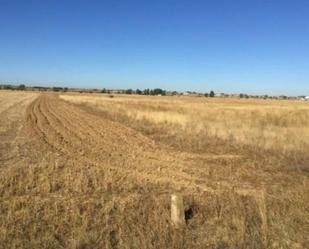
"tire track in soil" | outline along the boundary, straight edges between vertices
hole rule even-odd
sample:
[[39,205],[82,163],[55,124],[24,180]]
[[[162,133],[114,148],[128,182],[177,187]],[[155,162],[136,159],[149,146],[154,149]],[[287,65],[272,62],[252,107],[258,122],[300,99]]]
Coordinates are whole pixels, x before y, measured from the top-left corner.
[[1,110],[0,115],[0,158],[1,166],[9,165],[12,161],[16,161],[19,154],[17,140],[20,139],[24,139],[18,135],[23,127],[23,122],[25,111],[28,105],[35,99],[36,95],[32,95],[28,94],[30,95],[23,96],[21,100],[13,100],[13,104],[6,104],[7,108]]
[[214,192],[212,188],[207,187],[207,181],[194,174],[187,174],[186,172],[192,172],[192,161],[183,160],[183,156],[174,152],[163,149],[153,143],[153,141],[138,132],[119,123],[114,122],[97,115],[90,113],[64,101],[53,95],[45,94],[37,98],[30,106],[28,110],[28,125],[31,134],[35,135],[42,145],[39,150],[45,149],[46,153],[54,152],[77,161],[81,164],[88,165],[93,165],[106,168],[108,170],[115,170],[117,174],[126,179],[129,178],[142,184],[148,183],[152,184],[168,186],[175,190],[185,189],[190,192],[202,190]]

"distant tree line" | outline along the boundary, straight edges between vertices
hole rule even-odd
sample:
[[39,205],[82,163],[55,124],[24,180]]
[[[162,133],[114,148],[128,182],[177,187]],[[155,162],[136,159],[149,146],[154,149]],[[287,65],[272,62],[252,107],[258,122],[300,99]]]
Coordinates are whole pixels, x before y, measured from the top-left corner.
[[0,89],[9,90],[26,90],[26,86],[23,84],[17,85],[3,84],[4,85],[0,85]]
[[[149,88],[142,90],[138,89],[134,90],[133,89],[119,90],[118,93],[127,94],[131,95],[129,94],[146,95],[151,95],[155,96],[156,95],[160,95],[165,96],[166,94],[166,90],[160,89],[162,88],[148,89]],[[106,91],[105,87],[101,92],[104,93],[109,93],[107,89]]]
[[239,96],[241,98],[248,98],[250,97],[246,94],[240,93]]
[[105,89],[107,88],[99,89],[92,89],[76,88],[60,87],[56,86],[52,87],[42,86],[27,86],[24,84],[14,85],[16,84],[10,84],[4,83],[6,84],[0,84],[0,89],[7,90],[13,90],[26,91],[24,90],[32,91],[30,90],[44,91],[65,92],[69,91],[83,93],[95,93],[118,94],[126,94],[130,95],[131,94],[143,95],[162,96],[169,95],[167,96],[181,95],[185,95],[201,97],[201,96],[213,98],[214,97],[229,98],[227,97],[246,99],[250,98],[261,99],[279,99],[283,100],[288,99],[305,99],[305,95],[294,97],[296,96],[288,96],[284,95],[276,96],[270,96],[266,94],[264,95],[249,95],[244,93],[236,94],[215,93],[214,91],[204,93],[192,91],[181,92],[173,91],[167,91],[163,89],[159,88],[150,89],[148,88],[143,90],[137,89],[133,90],[133,89],[117,90]]
[[22,90],[20,91],[29,90],[33,90],[46,91],[51,90],[57,92],[62,91],[60,92],[65,92],[69,90],[67,87],[48,87],[38,86],[28,87],[24,84],[16,85],[6,84],[2,84],[1,86],[0,84],[0,89],[9,90]]
[[209,93],[205,93],[204,96],[207,97],[215,97],[215,95],[214,91],[210,91]]
[[59,91],[63,92],[67,92],[68,90],[68,88],[66,87],[52,87],[52,90],[55,92],[61,92]]

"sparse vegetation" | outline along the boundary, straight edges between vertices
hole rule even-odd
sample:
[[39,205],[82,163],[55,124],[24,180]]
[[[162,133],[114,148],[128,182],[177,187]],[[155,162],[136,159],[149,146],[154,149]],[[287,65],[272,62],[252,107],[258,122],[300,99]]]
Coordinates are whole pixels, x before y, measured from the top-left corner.
[[[224,218],[227,223],[235,227],[236,231],[244,230],[246,234],[251,229],[260,234],[247,244],[234,244],[231,238],[224,241],[216,242],[211,249],[223,245],[228,248],[292,248],[305,247],[307,242],[293,243],[291,238],[301,229],[305,228],[309,222],[306,209],[309,198],[307,191],[308,186],[309,158],[309,107],[307,103],[294,101],[284,102],[279,101],[224,99],[203,99],[187,97],[179,98],[158,99],[154,97],[128,97],[122,96],[112,100],[104,98],[93,98],[74,96],[62,96],[62,98],[74,103],[86,105],[101,110],[101,114],[110,119],[131,127],[156,141],[182,153],[192,153],[201,157],[200,161],[193,161],[196,166],[210,173],[205,177],[205,181],[224,186],[221,190],[226,192],[232,199],[227,202],[223,202],[222,196],[218,195],[218,201],[223,209],[231,208],[232,203],[242,204],[244,200],[236,200],[238,195],[231,197],[233,192],[229,190],[222,190],[226,187],[233,189],[241,188],[240,193],[248,193],[252,191],[252,199],[245,201],[249,206],[246,212],[250,212],[250,218],[246,221],[244,217],[237,217],[237,225],[233,223],[232,212]],[[265,219],[260,228],[250,228],[256,219]],[[201,159],[208,155],[217,155],[219,159]],[[254,206],[258,206],[261,213],[254,213]],[[289,214],[281,212],[283,208],[289,210]],[[212,229],[217,232],[219,222]],[[208,205],[217,205],[208,199]],[[249,227],[244,227],[242,222],[246,222]],[[282,235],[282,231],[286,231],[286,235]],[[221,155],[226,155],[225,160]]]
[[[304,156],[309,154],[309,150],[305,151],[309,146],[309,105],[305,102],[292,101],[288,102],[275,101],[224,99],[217,99],[209,100],[193,98],[173,98],[160,100],[153,98],[134,97],[128,98],[122,96],[112,101],[105,98],[88,97],[62,96],[67,100],[94,105],[116,120],[123,122],[149,134],[153,131],[151,135],[171,145],[175,139],[173,146],[184,148],[197,152],[204,152],[217,147],[209,146],[212,140],[215,146],[221,140],[226,148],[240,147],[246,149],[250,148],[259,151],[264,150],[278,157],[280,154],[280,160],[289,158],[294,160],[299,159],[298,163],[305,164]],[[180,145],[180,138],[184,139]]]
[[25,90],[26,88],[27,87],[23,84],[20,84],[17,89],[20,90]]
[[[55,94],[0,91],[0,160],[1,164],[0,179],[0,248],[277,248],[308,248],[308,184],[309,102],[262,100],[122,95],[88,94],[61,93],[61,100]],[[174,192],[184,195],[187,221],[182,229],[175,229],[170,219],[170,196]]]

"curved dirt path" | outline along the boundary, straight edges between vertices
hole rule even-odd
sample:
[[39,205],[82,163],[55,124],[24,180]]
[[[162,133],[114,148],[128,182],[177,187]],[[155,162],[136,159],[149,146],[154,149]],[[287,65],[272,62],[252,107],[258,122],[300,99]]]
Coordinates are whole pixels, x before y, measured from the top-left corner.
[[200,169],[196,168],[193,175],[194,167],[192,163],[192,155],[187,155],[166,150],[138,132],[119,123],[114,122],[95,114],[87,112],[52,95],[41,95],[30,106],[28,110],[28,123],[29,133],[33,134],[33,138],[37,138],[41,150],[52,152],[56,152],[61,161],[61,156],[69,157],[81,164],[85,165],[89,164],[115,171],[114,175],[123,175],[127,178],[131,178],[135,181],[167,185],[174,189],[199,190],[213,191],[207,185],[207,179]]
[[[3,152],[0,158],[3,162],[2,166],[7,165],[3,170],[9,172],[13,168],[26,170],[25,165],[40,165],[46,163],[50,166],[62,170],[58,171],[51,168],[49,173],[60,178],[69,175],[75,175],[74,181],[82,176],[82,182],[91,182],[93,175],[97,177],[94,185],[106,186],[107,182],[124,186],[133,184],[140,186],[153,185],[157,192],[169,193],[180,190],[183,194],[201,192],[223,192],[232,188],[230,183],[226,182],[227,177],[220,179],[212,176],[212,169],[209,165],[227,160],[231,163],[240,159],[236,157],[212,155],[201,155],[174,151],[163,145],[157,144],[152,140],[139,132],[120,123],[109,120],[94,109],[82,108],[61,99],[56,94],[41,94],[22,99],[3,112],[8,115],[1,115],[2,119],[8,120],[7,116],[14,116],[14,120],[5,126],[11,129],[3,133],[10,146],[6,143],[1,143]],[[246,194],[250,193],[250,187],[242,185],[240,190],[236,189],[234,184],[233,189],[240,193],[244,187]],[[21,188],[34,180],[26,177],[22,179],[29,183],[20,183]],[[96,192],[98,188],[94,187],[87,192]],[[65,190],[62,182],[58,187]],[[99,172],[94,174],[89,169]],[[89,171],[86,175],[79,173]],[[222,168],[222,172],[230,171]]]
[[38,94],[28,93],[14,93],[8,92],[8,95],[1,96],[0,107],[0,166],[4,167],[13,163],[14,163],[19,155],[18,148],[22,141],[17,139],[22,139],[22,136],[20,134],[24,124],[24,118],[26,110],[30,103],[35,100]]

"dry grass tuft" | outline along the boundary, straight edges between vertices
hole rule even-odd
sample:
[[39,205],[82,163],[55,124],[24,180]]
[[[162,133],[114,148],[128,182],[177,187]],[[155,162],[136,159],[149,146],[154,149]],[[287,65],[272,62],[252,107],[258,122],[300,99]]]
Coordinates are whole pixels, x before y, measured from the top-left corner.
[[123,123],[141,131],[158,141],[171,145],[180,150],[203,153],[207,152],[220,153],[224,150],[231,151],[242,148],[252,154],[252,150],[267,154],[267,159],[272,153],[274,160],[278,159],[282,162],[303,169],[309,158],[309,103],[296,101],[256,100],[218,99],[167,97],[132,97],[122,96],[111,99],[104,96],[80,96],[64,95],[60,98],[76,103],[83,103],[102,110],[109,118]]

